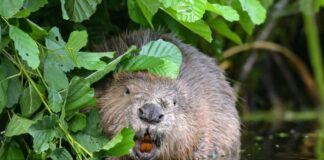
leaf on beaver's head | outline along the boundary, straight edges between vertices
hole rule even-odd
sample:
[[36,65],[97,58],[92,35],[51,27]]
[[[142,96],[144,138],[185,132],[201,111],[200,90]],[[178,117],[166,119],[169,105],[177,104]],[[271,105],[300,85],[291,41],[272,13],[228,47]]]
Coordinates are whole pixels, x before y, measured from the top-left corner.
[[157,76],[166,77],[176,79],[179,73],[182,60],[182,55],[180,49],[174,44],[160,39],[156,41],[152,41],[147,44],[143,46],[138,56],[132,57],[126,61],[122,62],[118,70],[119,71],[131,72],[147,70],[150,73]]

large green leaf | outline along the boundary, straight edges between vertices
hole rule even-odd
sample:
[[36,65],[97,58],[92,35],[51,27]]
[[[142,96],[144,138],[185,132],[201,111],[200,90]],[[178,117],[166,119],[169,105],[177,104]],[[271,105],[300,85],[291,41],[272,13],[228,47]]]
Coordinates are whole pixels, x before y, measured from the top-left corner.
[[79,63],[76,55],[79,50],[85,46],[86,46],[87,42],[88,35],[86,31],[73,31],[70,35],[67,43],[66,44],[65,48],[67,52],[70,57],[74,62],[76,64],[78,64]]
[[62,69],[63,68],[59,68],[55,63],[58,63],[55,61],[56,56],[53,54],[49,54],[45,60],[44,69],[44,78],[45,80],[48,84],[50,88],[56,91],[58,91],[62,89],[66,89],[68,86],[68,80],[65,74]]
[[240,18],[239,22],[241,26],[246,33],[251,36],[254,29],[255,25],[252,21],[247,12],[243,11],[243,10],[239,1],[237,0],[234,1],[230,3],[233,8],[237,11],[240,16]]
[[73,158],[69,152],[64,148],[59,148],[55,149],[55,150],[51,152],[50,157],[53,160],[73,160]]
[[114,52],[79,52],[77,53],[77,57],[79,64],[79,66],[87,69],[88,70],[103,70],[107,64],[107,63],[103,62],[105,61],[100,60],[101,58],[106,57],[110,59],[113,58]]
[[266,15],[266,11],[265,9],[258,0],[239,0],[239,1],[241,5],[243,10],[247,12],[253,23],[258,25],[263,23],[265,21]]
[[[22,96],[20,98],[19,102],[21,111],[23,116],[29,116],[39,109],[39,108],[42,103],[41,99],[38,94],[34,87],[31,85],[28,86],[28,87],[24,89]],[[36,84],[36,86],[42,95],[44,95],[45,91],[44,87]]]
[[234,32],[230,30],[229,26],[222,20],[220,19],[214,19],[207,22],[210,24],[211,28],[212,28],[218,32],[220,34],[226,37],[234,42],[238,44],[241,44],[242,42],[241,38]]
[[71,82],[68,89],[68,94],[67,101],[65,106],[65,110],[67,114],[70,114],[76,111],[85,107],[93,106],[96,104],[96,100],[94,96],[95,94],[94,89],[90,87],[90,83],[86,80],[82,78],[76,77],[74,77],[71,81]]
[[49,106],[52,111],[56,113],[61,111],[63,103],[63,99],[60,93],[57,91],[51,88],[50,88],[48,92],[49,92],[48,95]]
[[120,66],[122,67],[117,70],[122,71],[129,71],[131,72],[136,71],[147,70],[151,73],[158,76],[173,78],[173,79],[177,78],[177,77],[179,73],[179,69],[182,62],[182,55],[180,49],[175,45],[169,42],[164,41],[160,39],[160,40],[150,42],[142,47],[142,50],[140,51],[138,56],[134,57],[133,57],[125,63],[124,63]]
[[166,13],[167,13],[176,20],[184,26],[190,30],[203,38],[209,42],[213,41],[212,40],[212,33],[208,25],[202,20],[198,20],[192,23],[181,21],[179,21],[176,17],[176,11],[173,10],[169,8],[170,9],[165,9]]
[[155,15],[158,10],[160,6],[160,2],[159,4],[158,0],[136,0],[137,3],[148,23],[149,23],[152,28],[154,28],[153,25],[151,21],[152,21],[152,17]]
[[159,0],[159,2],[163,4],[163,6],[167,8],[175,6],[179,5],[177,4],[182,0]]
[[17,49],[19,54],[27,63],[32,69],[36,69],[39,65],[40,64],[39,55],[39,50],[37,45],[35,41],[26,33],[18,28],[14,26],[10,25],[9,34],[10,38],[14,41],[15,49]]
[[10,137],[20,135],[28,132],[29,127],[36,122],[22,117],[18,117],[15,113],[8,124],[5,134],[6,137]]
[[102,148],[107,151],[107,153],[111,156],[118,157],[129,154],[130,149],[131,149],[134,147],[135,143],[133,139],[135,134],[135,133],[132,129],[128,128],[125,128],[119,133]]
[[102,147],[107,141],[105,137],[95,136],[83,133],[78,133],[75,137],[78,142],[88,150],[91,152],[95,152],[100,151]]
[[158,40],[149,42],[142,47],[140,53],[139,51],[139,55],[142,55],[155,57],[168,60],[173,62],[178,65],[181,65],[182,61],[182,55],[180,49],[174,44],[160,39]]
[[128,51],[127,51],[122,55],[115,59],[105,66],[105,68],[101,70],[99,70],[93,73],[87,77],[86,78],[91,84],[99,80],[107,74],[111,72],[116,69],[117,65],[125,58],[129,57],[129,55],[137,50],[138,49],[134,46],[130,46],[132,47],[129,47]]
[[1,145],[0,152],[0,159],[3,160],[23,160],[25,159],[22,150],[21,152],[21,148],[17,142],[13,141],[6,143]]
[[231,22],[233,21],[237,21],[239,20],[239,16],[237,12],[230,6],[225,6],[214,3],[216,4],[213,4],[207,3],[207,10],[214,12],[217,14],[221,15],[225,19]]
[[31,33],[30,31],[29,34],[32,38],[36,40],[40,40],[47,36],[48,34],[48,32],[44,29],[30,20],[28,19],[26,20],[29,25],[31,29]]
[[71,131],[76,132],[82,130],[86,127],[87,123],[86,115],[85,115],[81,113],[77,113],[77,114],[73,116],[74,117],[70,120],[69,125],[69,129],[70,127]]
[[7,103],[7,99],[8,97],[7,93],[8,87],[8,80],[6,79],[7,77],[7,71],[4,65],[2,63],[0,66],[0,112],[1,114],[4,108]]
[[34,12],[40,9],[40,8],[45,6],[48,2],[48,0],[25,0],[23,7],[31,12]]
[[87,1],[79,0],[61,0],[62,5],[63,7],[62,7],[63,17],[65,19],[69,19],[75,22],[82,22],[82,21],[90,18],[90,16],[94,14],[96,10],[97,5],[101,3],[101,0],[85,0]]
[[161,58],[159,58],[151,56],[141,55],[132,58],[125,63],[122,63],[121,67],[117,69],[119,70],[118,71],[134,72],[137,71],[147,70],[150,68],[165,64]]
[[0,0],[0,15],[1,15],[5,17],[9,17],[9,18],[16,14],[20,9],[23,5],[24,0]]
[[46,46],[48,49],[49,54],[52,54],[51,61],[51,62],[55,63],[55,65],[62,69],[65,72],[67,72],[73,69],[75,66],[74,64],[68,55],[65,49],[66,42],[63,39],[57,27],[53,27],[50,31],[48,35],[45,39],[45,42]]
[[148,24],[148,22],[145,17],[138,5],[136,1],[137,0],[127,0],[128,14],[133,21],[142,25],[144,25]]
[[167,77],[174,79],[176,79],[178,76],[180,72],[180,66],[177,64],[171,61],[164,59],[163,60],[163,65],[161,65],[154,67],[148,69],[149,72],[155,75],[157,75]]
[[102,132],[100,126],[99,128],[99,124],[100,118],[97,110],[93,109],[87,114],[87,124],[85,129],[81,132],[75,135],[76,140],[87,149],[92,152],[96,152],[101,150],[104,145],[108,142],[108,139],[102,135]]
[[54,115],[52,116],[44,116],[43,119],[38,121],[29,128],[28,132],[33,138],[33,148],[36,153],[40,153],[46,151],[48,148],[49,150],[49,144],[58,133],[57,132],[56,126],[58,121],[58,117]]
[[[8,83],[7,94],[3,96],[0,96],[1,97],[7,97],[7,102],[6,106],[9,108],[18,103],[19,98],[23,90],[23,88],[20,81],[19,82],[19,78],[17,75],[19,72],[15,67],[12,62],[6,59],[7,60],[4,60],[2,64],[6,71],[8,77],[11,76],[15,76],[16,74],[16,77],[10,77],[12,78],[8,79]],[[1,83],[6,83],[5,81]],[[1,72],[4,73],[6,72]]]
[[176,6],[171,7],[177,12],[176,15],[177,19],[181,21],[188,22],[194,22],[199,20],[203,17],[204,13],[205,13],[207,0],[181,0],[183,1],[179,1],[176,5]]

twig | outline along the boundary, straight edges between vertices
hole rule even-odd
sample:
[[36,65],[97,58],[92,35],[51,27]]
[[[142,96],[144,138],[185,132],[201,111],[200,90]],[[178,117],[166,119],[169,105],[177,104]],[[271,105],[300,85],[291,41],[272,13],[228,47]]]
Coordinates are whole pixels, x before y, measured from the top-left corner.
[[317,94],[317,90],[315,84],[315,82],[307,68],[303,61],[298,58],[293,52],[286,48],[280,45],[276,44],[272,42],[260,41],[255,41],[257,42],[248,43],[241,45],[233,47],[225,51],[224,54],[223,59],[226,59],[239,53],[244,51],[256,49],[264,49],[274,51],[276,51],[271,53],[278,53],[285,57],[295,65],[293,66],[297,69],[300,76],[307,88],[310,94],[314,97],[317,102],[319,101],[319,95]]

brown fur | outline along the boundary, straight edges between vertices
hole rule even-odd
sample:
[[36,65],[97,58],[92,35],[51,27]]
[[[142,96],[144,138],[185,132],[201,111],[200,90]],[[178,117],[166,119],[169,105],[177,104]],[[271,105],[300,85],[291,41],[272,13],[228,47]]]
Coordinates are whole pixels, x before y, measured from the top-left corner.
[[[175,97],[178,101],[176,106],[167,108],[165,110],[166,117],[162,123],[150,126],[150,132],[156,133],[155,135],[163,137],[163,141],[156,159],[209,159],[212,155],[216,155],[218,159],[223,159],[234,160],[239,158],[240,142],[240,124],[237,112],[235,108],[235,97],[230,86],[226,81],[222,71],[216,66],[214,60],[201,53],[195,48],[181,42],[172,35],[155,33],[148,31],[139,31],[124,34],[109,41],[103,46],[103,50],[113,50],[120,54],[126,51],[129,46],[134,44],[140,47],[152,40],[162,39],[173,43],[179,47],[183,55],[183,62],[178,80],[174,80],[153,76],[148,73],[141,72],[135,73],[115,73],[111,81],[97,89],[99,94],[98,107],[100,108],[101,120],[101,126],[108,137],[111,137],[123,128],[128,126],[133,128],[139,135],[143,135],[145,126],[148,124],[143,124],[136,116],[136,109],[148,101],[156,102],[161,98],[168,102],[167,106],[171,106],[168,101]],[[130,87],[131,92],[135,92],[130,96],[125,96],[124,91],[126,87]]]

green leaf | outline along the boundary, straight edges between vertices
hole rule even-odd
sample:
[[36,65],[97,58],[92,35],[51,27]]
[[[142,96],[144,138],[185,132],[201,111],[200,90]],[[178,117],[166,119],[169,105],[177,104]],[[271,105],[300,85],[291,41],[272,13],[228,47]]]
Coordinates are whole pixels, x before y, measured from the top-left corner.
[[8,37],[10,36],[3,36],[3,34],[0,42],[0,49],[2,49],[8,46],[8,45],[11,41],[12,40]]
[[152,22],[152,18],[157,12],[160,6],[160,2],[159,4],[158,0],[136,0],[137,3],[148,23],[150,24],[151,28],[154,28]]
[[55,63],[56,63],[55,55],[51,54],[49,54],[45,60],[44,69],[44,78],[47,83],[48,83],[49,87],[55,91],[58,91],[62,89],[66,89],[68,86],[68,80],[65,74],[62,69],[63,68],[59,68]]
[[78,133],[75,137],[78,142],[88,150],[91,152],[95,152],[100,151],[102,147],[108,141],[103,137],[99,137],[82,133]]
[[160,39],[160,40],[150,42],[142,47],[142,50],[140,51],[138,56],[134,57],[133,57],[125,63],[119,68],[119,71],[132,71],[130,72],[136,71],[147,70],[151,73],[158,76],[173,78],[173,79],[177,78],[177,77],[179,73],[179,69],[182,62],[182,57],[180,49],[175,45],[169,42],[164,41]]
[[65,47],[66,50],[71,59],[77,64],[79,64],[78,63],[76,56],[78,55],[76,55],[79,50],[85,46],[86,46],[87,42],[88,35],[86,31],[73,31],[70,35],[67,43]]
[[77,114],[73,116],[73,117],[69,123],[69,128],[72,130],[70,131],[76,132],[82,130],[86,127],[87,123],[86,115],[85,115],[81,113],[77,113]]
[[57,91],[51,88],[50,88],[48,92],[49,92],[48,96],[49,106],[52,111],[56,113],[61,111],[63,103],[63,99],[60,93]]
[[132,129],[128,128],[125,128],[119,133],[102,148],[107,151],[107,153],[111,156],[118,157],[129,154],[130,149],[131,149],[134,147],[135,143],[133,139],[135,134],[135,133]]
[[84,68],[88,70],[103,70],[106,66],[107,64],[103,61],[100,60],[101,58],[106,57],[110,59],[113,58],[114,52],[78,52],[77,55],[78,60],[79,64],[79,66]]
[[119,69],[118,67],[118,71],[122,71],[131,72],[147,70],[150,68],[165,64],[164,63],[164,61],[160,58],[155,57],[151,56],[139,55],[141,56],[138,56],[134,57],[127,61],[127,63],[123,63]]
[[[7,60],[4,60],[2,64],[6,71],[8,77],[10,77],[12,78],[8,79],[8,83],[7,94],[4,96],[0,96],[3,97],[7,97],[7,102],[6,106],[9,108],[18,103],[19,98],[23,90],[23,88],[19,80],[18,74],[19,72],[15,67],[12,62],[6,59]],[[17,76],[15,77],[11,77],[12,76]]]
[[30,16],[31,12],[29,10],[25,9],[20,11],[14,15],[14,18],[25,18],[29,16]]
[[247,12],[243,11],[242,7],[241,6],[239,1],[237,0],[236,0],[232,2],[231,5],[238,13],[240,15],[240,19],[239,22],[241,26],[246,33],[251,36],[255,26],[248,14]]
[[208,25],[202,20],[198,20],[192,23],[180,21],[176,18],[176,12],[174,10],[170,9],[165,9],[166,13],[167,13],[176,20],[184,26],[190,30],[203,38],[209,42],[213,41],[212,40],[212,33]]
[[103,70],[99,70],[93,73],[87,77],[86,78],[90,83],[91,84],[99,80],[107,74],[111,72],[116,69],[116,67],[119,63],[121,61],[126,57],[127,57],[132,53],[136,51],[138,49],[134,46],[130,46],[132,47],[129,47],[128,51],[127,51],[122,55],[112,61],[108,64],[107,64]]
[[258,0],[239,0],[239,1],[241,5],[243,10],[247,12],[253,23],[258,25],[263,23],[265,21],[266,15],[266,11],[265,9]]
[[17,142],[13,141],[12,142],[6,143],[1,145],[0,152],[0,159],[3,160],[23,160],[25,159],[23,154],[20,148],[21,148]]
[[146,25],[148,22],[145,17],[138,5],[136,1],[137,0],[127,0],[128,14],[130,16],[131,20],[142,25]]
[[43,119],[38,121],[30,127],[28,132],[33,138],[33,148],[36,153],[40,153],[46,151],[48,148],[49,150],[49,144],[57,134],[56,125],[58,121],[58,117],[55,115],[51,116],[44,116],[44,118]]
[[5,134],[6,137],[10,137],[19,135],[27,133],[30,126],[36,122],[22,117],[18,117],[15,113],[8,124]]
[[178,65],[181,65],[182,61],[182,55],[180,49],[174,44],[160,39],[158,40],[149,42],[142,47],[140,53],[139,51],[139,55],[143,55],[161,58],[162,59],[169,60],[173,62]]
[[32,69],[36,69],[39,65],[40,64],[39,55],[39,50],[37,45],[35,41],[26,33],[18,28],[14,26],[10,25],[9,34],[10,38],[14,41],[15,48],[17,49],[19,54],[27,63]]
[[90,83],[86,80],[82,78],[76,77],[74,77],[71,81],[70,85],[68,89],[68,94],[65,110],[67,114],[70,114],[76,111],[85,107],[93,106],[96,104],[95,93],[93,88],[90,88]]
[[96,10],[97,5],[101,3],[101,0],[89,0],[85,1],[75,0],[61,0],[62,5],[64,5],[64,7],[62,7],[63,14],[63,18],[67,20],[69,19],[75,22],[82,22],[82,21],[90,18],[90,16],[94,14]]
[[27,19],[27,21],[29,25],[31,28],[31,32],[29,34],[32,38],[36,40],[40,40],[47,36],[48,34],[46,30],[44,30],[44,29],[33,22],[31,20]]
[[[40,106],[42,103],[41,99],[33,86],[30,85],[26,88],[25,88],[19,102],[21,111],[23,116],[27,116],[27,117],[31,115],[36,111],[37,111]],[[36,86],[42,95],[44,95],[45,91],[44,87],[36,84]]]
[[55,149],[55,150],[51,152],[50,157],[53,160],[73,160],[73,158],[69,152],[64,148],[59,148]]
[[40,8],[45,6],[48,2],[47,0],[25,0],[23,7],[31,12],[34,12],[40,9]]
[[7,103],[8,95],[7,96],[8,84],[8,80],[6,79],[7,77],[7,71],[4,65],[2,63],[0,66],[0,112],[1,114],[4,108]]
[[149,68],[148,71],[153,74],[156,75],[167,77],[168,77],[172,79],[176,79],[178,76],[180,72],[180,66],[177,64],[171,61],[167,60],[164,59],[163,61],[163,65],[160,65],[156,67]]
[[240,14],[240,20],[239,22],[242,27],[249,36],[250,34],[250,37],[253,33],[253,31],[255,27],[254,23],[252,22],[250,18],[246,12],[244,12]]
[[51,61],[56,63],[55,64],[55,65],[62,69],[65,72],[67,72],[73,69],[75,66],[74,64],[66,52],[65,47],[66,44],[61,35],[58,28],[57,27],[53,27],[50,31],[48,35],[45,39],[46,47],[48,48],[49,52],[49,54],[52,54]]
[[173,6],[172,8],[177,11],[176,16],[178,20],[186,22],[194,22],[199,20],[202,19],[202,18],[204,14],[205,13],[207,0],[181,0],[183,1],[179,1],[176,6]]
[[221,15],[225,19],[231,22],[236,21],[238,21],[239,20],[239,16],[237,12],[233,8],[229,6],[225,6],[217,4],[213,4],[207,3],[207,10],[208,10],[217,14]]
[[209,23],[211,27],[212,28],[218,32],[220,34],[226,37],[234,42],[238,44],[242,44],[242,40],[241,39],[235,32],[231,31],[229,27],[223,20],[219,19],[214,19],[209,22]]
[[177,6],[178,4],[181,0],[159,0],[160,4],[161,2],[165,8],[174,7],[172,6]]
[[100,127],[99,126],[99,122],[100,120],[99,115],[97,110],[93,109],[88,113],[87,118],[87,123],[86,127],[83,131],[78,133],[75,137],[78,142],[88,150],[91,152],[97,152],[101,150],[103,146],[104,145],[108,142],[107,138],[102,135],[102,132]]
[[2,15],[2,16],[10,18],[11,17],[17,13],[23,5],[24,0],[0,0],[0,15]]

